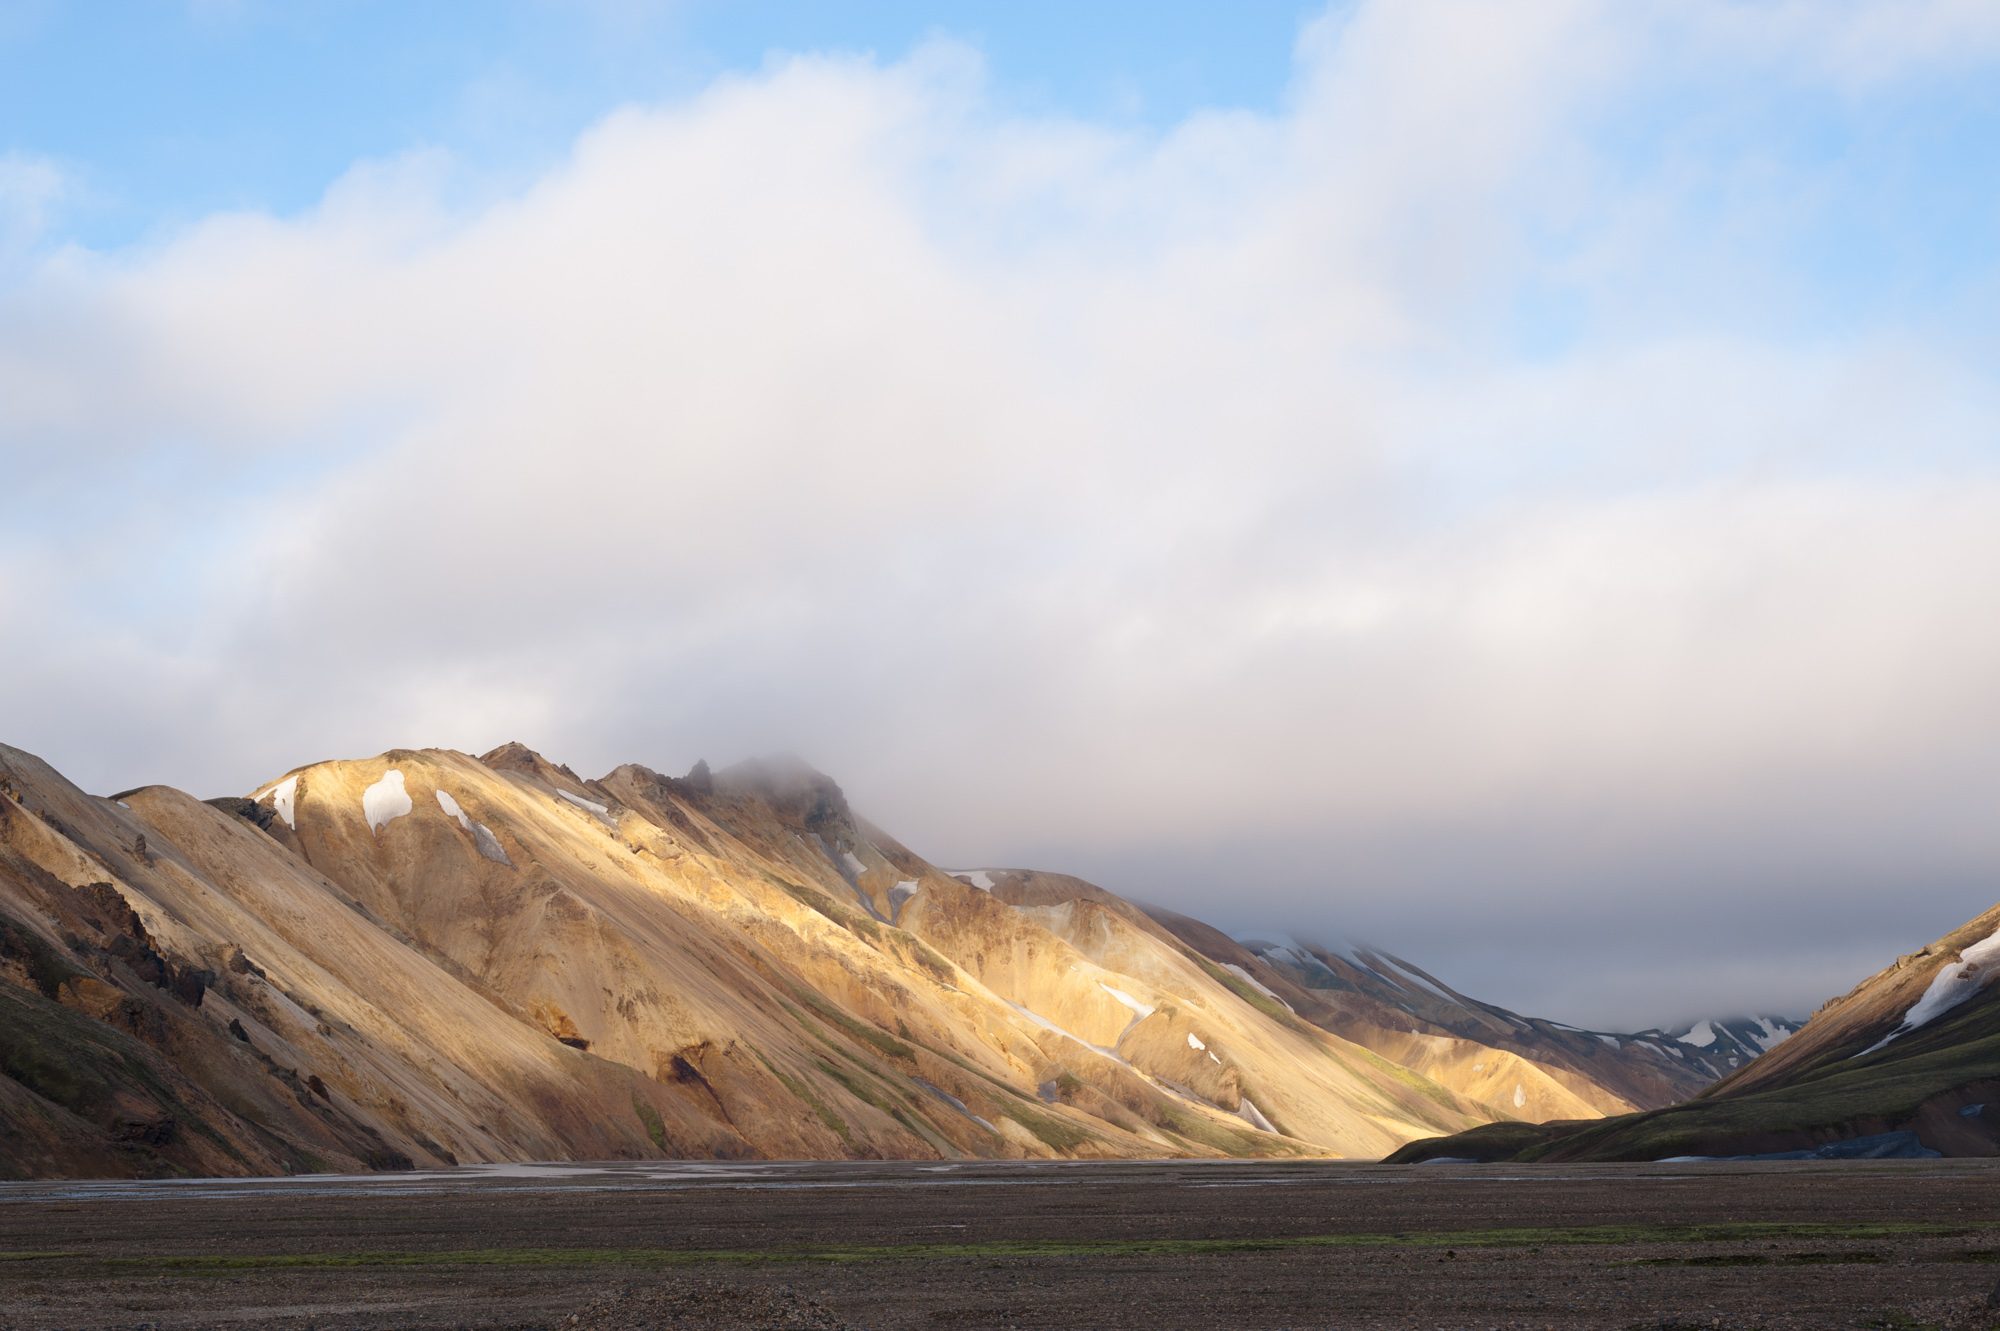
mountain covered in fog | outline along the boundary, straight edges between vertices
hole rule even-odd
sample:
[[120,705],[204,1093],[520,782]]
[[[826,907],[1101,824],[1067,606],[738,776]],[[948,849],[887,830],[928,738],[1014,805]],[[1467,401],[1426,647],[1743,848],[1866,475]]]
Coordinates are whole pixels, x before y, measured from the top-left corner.
[[1143,907],[1076,878],[1021,869],[942,870],[854,812],[834,781],[791,759],[669,776],[628,764],[593,781],[514,743],[483,755],[400,749],[367,760],[312,762],[242,796],[203,801],[164,786],[93,797],[29,754],[0,748],[0,1169],[13,1174],[279,1173],[529,1159],[680,1157],[895,1157],[1382,1156],[1406,1142],[1487,1124],[1592,1119],[1672,1104],[1721,1073],[1705,1041],[1579,1031],[1477,1002],[1390,953],[1233,939],[1191,917]]

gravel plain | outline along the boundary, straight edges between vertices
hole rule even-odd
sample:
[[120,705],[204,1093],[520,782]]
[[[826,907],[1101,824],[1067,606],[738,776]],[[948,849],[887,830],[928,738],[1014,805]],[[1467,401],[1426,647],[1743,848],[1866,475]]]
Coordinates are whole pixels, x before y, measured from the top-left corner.
[[636,1328],[1120,1328],[1459,1329],[1944,1328],[2000,1328],[1988,1296],[2000,1278],[2000,1160],[1857,1163],[1398,1167],[1320,1163],[629,1164],[490,1168],[352,1178],[0,1185],[0,1327],[177,1331],[192,1328],[516,1328],[537,1331],[631,1331]]

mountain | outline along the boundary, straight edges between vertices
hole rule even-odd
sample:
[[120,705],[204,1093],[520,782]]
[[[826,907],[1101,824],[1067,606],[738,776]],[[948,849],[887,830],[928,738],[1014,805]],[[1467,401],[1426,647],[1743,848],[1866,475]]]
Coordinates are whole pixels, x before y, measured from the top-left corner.
[[[1795,1034],[1683,1105],[1598,1121],[1490,1126],[1450,1137],[1413,1143],[1391,1159],[1643,1160],[1691,1157],[2000,1154],[2000,982],[2000,905],[1935,943],[1896,962],[1823,1007]],[[1754,1044],[1760,1023],[1729,1023],[1732,1033]]]
[[793,758],[770,759],[674,778],[631,764],[591,781],[517,743],[482,755],[413,749],[299,767],[248,795],[205,802],[164,786],[93,797],[32,756],[0,745],[0,1173],[29,1175],[300,1172],[528,1159],[679,1157],[934,1157],[1381,1156],[1407,1141],[1497,1121],[1596,1116],[1666,1103],[1692,1075],[1638,1041],[1461,1029],[1305,981],[1198,921],[1137,906],[1078,879],[1021,871],[943,872],[851,810],[837,783]]
[[1720,1080],[1768,1052],[1803,1028],[1803,1023],[1783,1016],[1764,1015],[1703,1019],[1671,1039],[1680,1047],[1698,1051],[1704,1065],[1713,1072],[1712,1080]]
[[[1676,1037],[1657,1029],[1636,1033],[1589,1031],[1546,1019],[1523,1016],[1497,1005],[1467,997],[1416,964],[1374,946],[1349,944],[1336,948],[1307,944],[1289,937],[1277,941],[1251,940],[1244,944],[1265,966],[1311,992],[1324,1008],[1321,1023],[1358,1039],[1371,1030],[1408,1031],[1451,1037],[1515,1054],[1561,1076],[1610,1091],[1617,1102],[1598,1102],[1600,1112],[1615,1113],[1679,1102],[1733,1071],[1745,1060],[1752,1034],[1721,1036],[1713,1023],[1699,1023],[1691,1033]],[[1774,1018],[1769,1025],[1772,1043],[1797,1024]],[[1524,1115],[1539,1119],[1562,1116],[1553,1112]]]

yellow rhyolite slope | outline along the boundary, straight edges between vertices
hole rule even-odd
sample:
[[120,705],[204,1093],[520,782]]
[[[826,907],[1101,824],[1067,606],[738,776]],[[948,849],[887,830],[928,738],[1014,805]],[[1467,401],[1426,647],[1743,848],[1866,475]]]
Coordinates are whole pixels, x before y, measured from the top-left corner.
[[[1319,1154],[1374,1158],[1409,1140],[1499,1118],[1590,1114],[1596,1106],[1529,1061],[1501,1051],[1415,1037],[1392,1058],[1299,1018],[1274,991],[1219,966],[1110,894],[992,892],[943,872],[853,816],[834,783],[794,762],[770,762],[674,780],[632,765],[591,783],[515,744],[478,758],[435,749],[310,765],[232,804],[147,788],[114,801],[85,795],[31,756],[0,748],[0,993],[35,1039],[95,1070],[87,1094],[47,1077],[0,1086],[0,1125],[39,1145],[14,1161],[16,1172],[244,1171],[525,1158]],[[134,922],[109,921],[106,900],[129,904]]]

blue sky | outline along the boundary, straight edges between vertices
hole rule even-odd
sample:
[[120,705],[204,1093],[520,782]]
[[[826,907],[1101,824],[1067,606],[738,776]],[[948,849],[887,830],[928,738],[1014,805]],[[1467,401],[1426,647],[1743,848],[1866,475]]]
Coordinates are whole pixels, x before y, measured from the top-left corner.
[[1008,102],[1025,110],[1163,126],[1201,105],[1274,107],[1289,81],[1291,42],[1311,5],[1254,0],[1239,4],[1051,3],[764,3],[518,0],[414,5],[363,0],[51,3],[28,0],[0,15],[0,125],[7,149],[49,157],[77,175],[82,195],[63,217],[63,232],[94,246],[120,245],[220,209],[255,208],[289,212],[308,206],[355,161],[438,145],[487,171],[526,173],[562,153],[580,130],[618,104],[687,96],[721,74],[757,71],[773,52],[846,50],[894,59],[940,33],[970,42],[984,52]]
[[[65,180],[40,239],[112,250],[159,238],[220,210],[301,211],[355,164],[427,149],[446,151],[471,190],[506,189],[560,159],[581,131],[619,105],[687,99],[722,76],[752,74],[788,52],[847,52],[891,62],[938,37],[968,43],[985,59],[992,109],[1161,132],[1202,109],[1279,110],[1295,79],[1293,47],[1305,22],[1352,7],[1254,0],[1243,3],[869,3],[519,0],[427,5],[239,0],[71,5],[22,0],[0,16],[0,152],[49,163]],[[1976,59],[1842,85],[1772,64],[1666,67],[1592,130],[1605,161],[1638,177],[1698,162],[1711,175],[1690,182],[1684,205],[1695,220],[1726,215],[1737,230],[1716,239],[1761,262],[1764,288],[1702,291],[1702,318],[1732,299],[1736,320],[1785,322],[1799,336],[1886,321],[1960,322],[1961,334],[1987,336],[1977,316],[1993,295],[2000,180],[1989,145],[2000,140],[2000,82]],[[1545,275],[1514,292],[1502,329],[1524,352],[1555,351],[1593,330],[1584,301]],[[1576,219],[1555,218],[1544,239],[1559,254]],[[1815,177],[1811,196],[1793,193],[1803,172]]]
[[843,780],[858,807],[937,861],[1063,868],[1240,929],[1373,937],[1479,993],[1580,1024],[1645,1025],[1742,1006],[1801,1011],[1991,904],[2000,858],[1992,796],[2000,733],[2000,110],[2000,5],[1974,0],[1356,0],[1325,11],[1291,4],[26,3],[0,12],[0,643],[0,733],[90,786],[245,791],[306,760],[431,743],[477,751],[517,737],[586,772],[795,749]]

